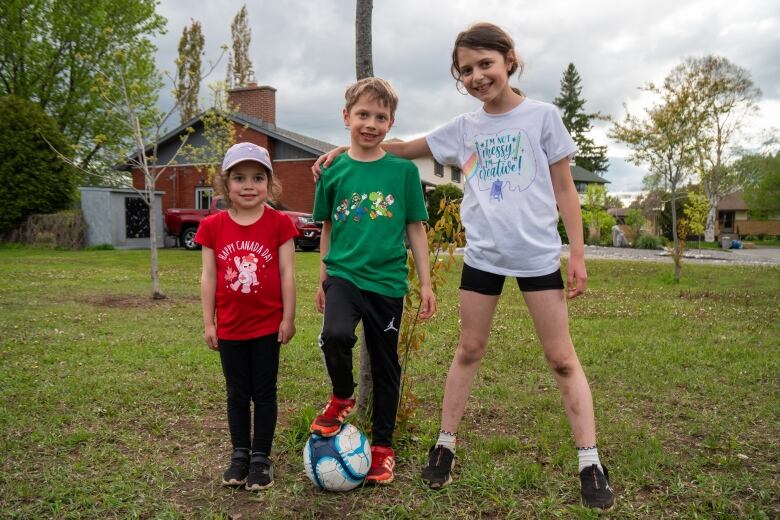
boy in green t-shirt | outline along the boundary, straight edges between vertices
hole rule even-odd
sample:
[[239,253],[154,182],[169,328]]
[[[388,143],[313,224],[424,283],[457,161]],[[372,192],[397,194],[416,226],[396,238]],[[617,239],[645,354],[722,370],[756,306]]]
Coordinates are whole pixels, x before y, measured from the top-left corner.
[[412,162],[384,152],[379,145],[392,126],[398,99],[390,84],[380,78],[366,78],[349,87],[345,94],[344,123],[350,131],[351,146],[347,153],[340,155],[322,174],[317,185],[313,217],[324,222],[320,246],[320,282],[316,298],[317,311],[324,312],[324,325],[319,340],[333,388],[329,403],[311,425],[311,432],[323,436],[334,436],[355,406],[352,366],[352,349],[356,341],[355,328],[362,319],[373,379],[372,465],[366,479],[367,483],[386,484],[392,481],[395,462],[392,439],[398,405],[401,369],[398,359],[397,347],[404,297],[408,290],[404,231],[408,238],[421,286],[420,318],[426,319],[434,314],[436,306],[431,286],[427,240],[423,222],[428,218],[417,168]]

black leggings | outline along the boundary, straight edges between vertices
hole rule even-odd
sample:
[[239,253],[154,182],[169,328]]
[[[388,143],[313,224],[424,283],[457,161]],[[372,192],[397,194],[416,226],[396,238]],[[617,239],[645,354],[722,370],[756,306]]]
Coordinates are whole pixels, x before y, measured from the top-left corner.
[[319,339],[335,396],[342,398],[350,397],[355,389],[352,368],[352,349],[356,341],[355,330],[358,323],[362,320],[370,359],[373,383],[372,445],[391,447],[398,405],[401,370],[397,350],[400,325],[403,311],[403,298],[388,297],[374,292],[361,290],[350,281],[337,277],[328,277],[323,285],[326,296],[323,328]]
[[246,340],[219,340],[219,353],[226,382],[228,422],[233,448],[250,448],[250,424],[251,418],[250,401],[254,403],[254,434],[251,445],[252,452],[259,452],[270,455],[277,418],[277,378],[279,362],[280,344],[277,340],[278,334],[274,333],[263,337]]

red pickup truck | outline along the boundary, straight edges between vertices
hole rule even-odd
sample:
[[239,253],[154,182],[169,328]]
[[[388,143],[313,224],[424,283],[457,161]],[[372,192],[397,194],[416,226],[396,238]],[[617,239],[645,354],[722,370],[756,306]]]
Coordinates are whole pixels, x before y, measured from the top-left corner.
[[[226,208],[220,197],[213,197],[210,208],[205,210],[172,208],[165,211],[164,217],[166,233],[176,238],[181,246],[189,250],[199,249],[199,245],[194,240],[195,234],[200,223],[206,216],[225,210]],[[319,246],[322,223],[314,221],[311,214],[284,210],[278,210],[288,216],[299,232],[299,236],[295,239],[296,247],[304,251],[311,251]]]

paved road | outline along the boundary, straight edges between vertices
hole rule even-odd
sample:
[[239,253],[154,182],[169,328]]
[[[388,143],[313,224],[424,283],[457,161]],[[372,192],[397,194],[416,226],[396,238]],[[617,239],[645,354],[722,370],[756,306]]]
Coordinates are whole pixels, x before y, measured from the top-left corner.
[[[747,249],[733,250],[715,250],[701,249],[701,255],[697,249],[686,251],[685,261],[696,263],[727,264],[776,265],[780,265],[780,248],[766,248]],[[642,261],[672,262],[671,257],[663,251],[593,246],[586,246],[586,260],[592,258],[637,260]],[[568,246],[564,246],[563,255],[568,257]]]

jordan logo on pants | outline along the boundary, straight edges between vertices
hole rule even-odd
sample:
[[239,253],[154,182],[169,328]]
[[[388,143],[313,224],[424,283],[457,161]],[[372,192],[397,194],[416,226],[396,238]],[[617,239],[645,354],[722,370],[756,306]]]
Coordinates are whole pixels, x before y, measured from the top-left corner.
[[393,331],[399,332],[398,331],[398,330],[394,325],[394,317],[392,317],[390,322],[388,325],[384,330],[384,332]]

